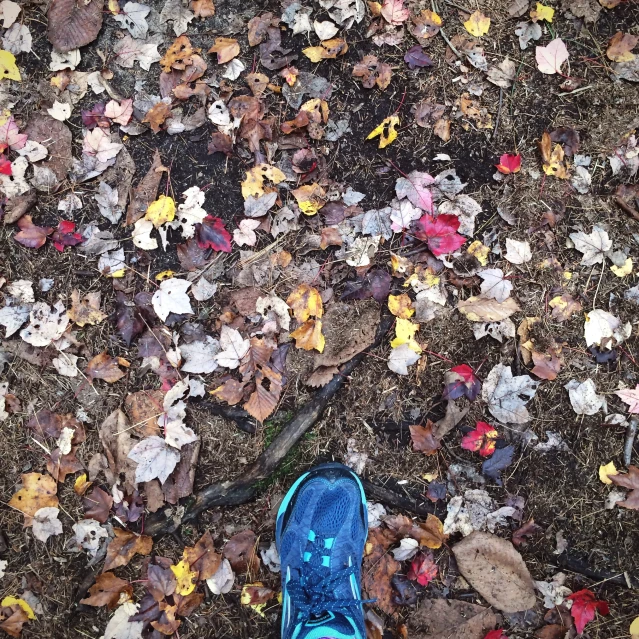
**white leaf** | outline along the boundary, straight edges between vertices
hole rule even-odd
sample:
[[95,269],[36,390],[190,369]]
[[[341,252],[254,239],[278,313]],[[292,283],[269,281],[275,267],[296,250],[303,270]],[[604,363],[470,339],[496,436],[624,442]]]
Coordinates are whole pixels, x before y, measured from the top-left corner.
[[318,37],[322,40],[327,40],[333,38],[337,34],[339,29],[333,22],[329,21],[324,21],[320,22],[315,20],[313,24],[313,28]]
[[401,345],[391,350],[388,361],[388,368],[392,371],[400,375],[408,375],[408,369],[407,367],[412,365],[420,359],[420,355],[416,353],[406,344],[401,344]]
[[63,427],[60,435],[56,442],[56,443],[59,448],[61,453],[65,455],[70,453],[72,448],[72,440],[75,433],[75,428]]
[[208,112],[208,116],[211,121],[218,126],[223,127],[228,127],[231,123],[231,119],[230,114],[226,105],[222,100],[216,100],[210,106]]
[[11,164],[12,172],[12,176],[8,176],[4,174],[0,174],[0,193],[4,193],[7,199],[11,199],[25,193],[30,190],[30,186],[24,176],[29,166],[28,160],[24,157],[17,157]]
[[78,546],[88,551],[90,555],[95,556],[100,547],[101,539],[108,538],[108,531],[99,522],[93,519],[83,519],[74,524],[72,528],[75,534],[75,540]]
[[118,607],[106,626],[104,634],[100,639],[142,639],[142,632],[146,623],[142,621],[130,622],[129,618],[138,612],[139,605],[131,602],[126,602]]
[[12,26],[16,20],[21,10],[20,5],[10,0],[2,0],[0,3],[0,17],[3,21],[3,28],[6,29]]
[[51,53],[51,61],[48,68],[52,71],[58,71],[67,69],[74,70],[81,61],[81,54],[79,49],[74,49],[64,53],[60,53],[54,50]]
[[631,333],[631,324],[629,323],[622,325],[621,320],[612,314],[601,309],[595,309],[586,315],[584,326],[584,335],[587,346],[596,345],[609,350],[614,346],[628,338]]
[[513,264],[522,264],[532,260],[532,255],[529,243],[526,241],[518,241],[507,238],[506,243],[507,250],[504,256],[506,260]]
[[132,240],[134,245],[144,250],[154,250],[158,248],[158,244],[157,239],[150,237],[154,227],[153,222],[144,218],[141,218],[135,222],[132,234]]
[[28,140],[22,149],[18,150],[18,154],[21,156],[25,156],[30,162],[34,163],[46,158],[48,154],[48,149],[43,145],[33,140]]
[[62,534],[63,530],[62,523],[58,520],[59,509],[55,507],[43,507],[36,511],[33,518],[33,525],[32,529],[35,538],[45,543],[49,537]]
[[184,203],[179,203],[175,219],[170,224],[171,227],[176,229],[181,227],[181,232],[184,238],[188,239],[193,237],[195,233],[195,224],[200,223],[205,219],[207,213],[202,207],[205,200],[205,194],[198,186],[194,186],[187,189],[181,196],[185,199]]
[[342,200],[346,206],[352,206],[356,205],[366,197],[364,193],[358,192],[354,190],[349,186],[342,196]]
[[253,246],[257,243],[257,237],[254,231],[259,227],[261,223],[259,220],[249,219],[245,219],[239,222],[239,228],[233,231],[233,239],[238,246],[242,246],[246,245]]
[[98,193],[94,197],[98,205],[99,213],[113,224],[117,223],[123,214],[123,210],[118,207],[118,191],[110,186],[106,182],[102,181],[99,185]]
[[136,482],[145,482],[157,478],[163,484],[174,469],[180,459],[180,453],[159,436],[152,436],[144,439],[134,446],[129,452],[128,457],[137,463],[135,479]]
[[[391,214],[393,210],[391,207],[385,207],[381,209],[375,209],[367,211],[362,218],[362,233],[365,235],[376,236],[380,236],[387,240],[391,238],[393,234],[391,219]],[[363,238],[357,238],[358,240],[363,241]]]
[[285,301],[275,295],[267,297],[261,297],[257,299],[256,306],[256,312],[260,313],[266,319],[271,311],[277,318],[279,327],[283,330],[288,331],[290,330],[290,319],[289,308]]
[[199,280],[191,287],[191,292],[197,301],[204,301],[210,299],[216,292],[218,287],[217,283],[211,283],[202,275]]
[[404,561],[413,558],[419,549],[419,543],[417,540],[410,538],[405,538],[400,541],[400,546],[391,551],[395,560],[398,561]]
[[99,127],[96,127],[92,130],[86,132],[83,142],[83,153],[90,157],[94,157],[99,163],[106,163],[110,160],[116,157],[119,152],[123,147],[122,143],[112,142],[110,132]]
[[573,379],[563,387],[568,391],[572,407],[576,414],[581,415],[595,415],[606,403],[605,397],[596,394],[596,388],[592,379],[587,379],[585,382],[581,383]]
[[553,576],[551,582],[541,581],[534,582],[536,588],[544,598],[544,607],[548,609],[552,609],[564,603],[565,597],[571,594],[571,590],[564,586],[566,575],[561,572]]
[[592,182],[592,178],[586,167],[582,166],[576,166],[571,181],[572,186],[580,193],[584,194],[589,193]]
[[30,306],[6,306],[0,310],[0,324],[6,328],[5,335],[7,338],[14,334],[24,323],[29,318]]
[[595,264],[604,262],[604,254],[612,248],[612,242],[609,238],[608,233],[601,227],[594,225],[591,233],[588,235],[582,231],[575,233],[571,233],[569,237],[573,242],[576,249],[583,254],[581,264],[587,266],[591,266]]
[[536,46],[536,59],[538,68],[542,73],[551,75],[560,72],[562,64],[568,59],[569,54],[564,43],[559,37],[550,42],[547,46]]
[[[457,174],[455,169],[448,169],[440,173],[435,177],[432,190],[433,200],[438,201],[446,197],[451,198],[455,196],[463,190],[468,183],[463,183]],[[414,174],[410,173],[409,177]]]
[[511,506],[504,506],[488,514],[486,521],[486,527],[488,531],[494,533],[498,525],[499,526],[503,526],[508,525],[507,518],[511,518],[517,513],[517,509]]
[[249,196],[244,203],[244,212],[246,217],[255,218],[265,215],[275,203],[278,197],[278,191],[267,193],[258,197],[254,196]]
[[275,541],[272,541],[269,547],[266,549],[259,550],[264,563],[272,573],[277,573],[281,572],[281,561],[278,553],[277,548]]
[[69,104],[60,102],[56,100],[51,108],[47,109],[47,112],[55,119],[61,121],[68,119],[71,115],[71,105]]
[[64,304],[59,300],[52,309],[48,304],[41,302],[35,303],[30,313],[30,324],[20,332],[22,339],[26,342],[34,346],[48,346],[52,342],[60,338],[66,329],[69,323],[69,318],[66,312]]
[[396,194],[399,199],[408,198],[411,203],[422,210],[430,213],[434,212],[432,204],[433,198],[431,191],[429,188],[436,180],[426,172],[413,171],[406,177],[400,177],[396,182]]
[[481,291],[482,296],[494,299],[501,303],[505,301],[510,296],[513,286],[510,280],[504,279],[504,275],[502,270],[497,268],[490,268],[478,272],[479,277],[482,278]]
[[220,350],[220,346],[219,341],[207,335],[205,341],[198,341],[187,344],[180,345],[180,352],[186,363],[182,366],[181,371],[185,373],[202,374],[207,374],[214,371],[218,368],[215,357]]
[[392,211],[390,215],[391,225],[391,229],[395,232],[400,232],[409,228],[413,221],[419,220],[423,213],[422,210],[414,206],[408,199],[406,199],[399,201],[394,199],[391,205]]
[[98,260],[98,269],[101,274],[106,275],[111,275],[126,268],[126,265],[124,261],[124,248],[119,248],[113,251],[103,253]]
[[223,77],[232,80],[236,80],[245,69],[245,65],[237,58],[235,58],[226,65]]
[[531,420],[525,404],[535,396],[539,382],[534,381],[527,375],[513,377],[511,368],[499,363],[491,370],[484,383],[482,390],[482,399],[487,402],[490,413],[499,421],[503,423],[523,424]]
[[150,12],[151,8],[146,5],[128,1],[122,8],[121,12],[113,17],[121,26],[127,29],[133,38],[143,39],[147,37],[148,27],[146,17]]
[[519,22],[515,31],[515,35],[517,35],[519,40],[520,49],[523,50],[527,49],[531,41],[540,39],[542,35],[542,29],[539,23],[525,22]]
[[82,203],[79,197],[73,193],[69,193],[69,194],[58,202],[57,210],[63,211],[71,214],[74,210],[78,210],[82,208]]
[[168,0],[164,5],[160,14],[160,22],[173,21],[173,29],[176,36],[180,36],[186,32],[190,21],[194,19],[194,14],[184,7],[181,0]]
[[5,576],[5,572],[8,564],[8,560],[0,560],[0,579],[1,579]]
[[497,66],[490,67],[487,73],[487,79],[492,83],[502,88],[507,88],[511,86],[516,74],[516,68],[515,63],[508,58],[506,58]]
[[24,24],[14,23],[5,33],[2,38],[3,48],[16,56],[23,52],[28,53],[32,51],[32,37],[28,27]]
[[137,61],[142,69],[149,71],[151,64],[159,61],[161,57],[157,50],[158,42],[147,42],[144,40],[131,38],[130,34],[126,36],[117,42],[113,47],[114,61],[119,65],[125,68],[133,68],[135,60]]
[[189,393],[188,397],[204,397],[206,392],[205,385],[203,382],[197,379],[189,379]]
[[177,278],[171,278],[161,282],[159,289],[154,294],[152,298],[152,302],[155,312],[164,322],[171,312],[178,314],[193,314],[187,291],[192,284],[186,280]]
[[185,402],[180,400],[172,406],[165,410],[164,414],[158,418],[158,424],[164,429],[165,441],[174,448],[179,450],[185,445],[198,440],[198,437],[193,430],[184,424],[184,420],[186,416],[186,406]]
[[250,340],[242,338],[238,330],[225,325],[221,328],[220,339],[220,345],[223,350],[214,357],[219,365],[230,369],[234,369],[238,367],[242,358],[246,355],[250,347]]
[[358,237],[348,250],[344,252],[345,261],[348,265],[356,267],[367,266],[371,263],[371,259],[376,253],[378,249],[381,236],[374,236],[368,238]]
[[206,580],[208,587],[214,595],[226,594],[232,589],[235,577],[228,559],[224,558],[223,559],[218,569],[214,575]]
[[60,355],[52,360],[52,363],[58,373],[61,375],[69,377],[76,377],[78,373],[77,360],[78,362],[78,356],[68,353],[60,353]]
[[378,503],[373,503],[369,501],[367,503],[367,507],[368,525],[369,529],[378,527],[382,524],[382,519],[386,516],[387,512],[385,508],[382,504]]
[[508,318],[499,322],[473,323],[472,328],[476,340],[480,339],[488,334],[493,338],[502,343],[504,338],[515,338],[515,324]]
[[460,221],[458,232],[471,238],[474,234],[475,226],[475,218],[483,211],[478,202],[468,195],[460,194],[449,200],[445,200],[440,203],[438,207],[438,214],[445,213],[455,215]]
[[7,286],[7,292],[14,298],[16,303],[26,304],[35,302],[35,298],[33,288],[33,282],[29,280],[16,280]]

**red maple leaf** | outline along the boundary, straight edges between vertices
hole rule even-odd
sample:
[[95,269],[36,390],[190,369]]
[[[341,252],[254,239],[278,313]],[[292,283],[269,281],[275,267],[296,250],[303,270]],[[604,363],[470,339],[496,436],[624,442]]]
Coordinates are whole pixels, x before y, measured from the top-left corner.
[[12,168],[11,163],[8,159],[4,154],[0,154],[0,173],[8,176],[12,176]]
[[519,154],[514,155],[508,154],[503,154],[500,158],[500,162],[495,166],[499,172],[503,174],[507,174],[516,173],[520,171],[521,167],[521,155]]
[[17,224],[20,230],[14,237],[16,241],[29,248],[39,248],[45,244],[48,235],[52,233],[54,229],[50,227],[41,227],[33,224],[31,215],[24,215],[18,220]]
[[207,248],[211,248],[216,251],[231,253],[231,236],[224,226],[222,219],[208,215],[201,224],[196,224],[196,237],[199,247],[203,249]]
[[428,214],[424,214],[412,227],[412,233],[420,240],[427,242],[428,246],[432,253],[436,256],[453,252],[462,246],[466,240],[460,235],[456,233],[460,225],[460,221],[455,215],[447,214],[442,214],[434,218]]
[[485,635],[484,639],[508,639],[508,637],[507,637],[502,629],[497,629],[490,631]]
[[566,598],[573,601],[571,612],[578,634],[582,633],[587,623],[594,619],[596,611],[603,615],[609,615],[609,607],[606,601],[601,600],[597,600],[594,594],[591,590],[585,589],[574,593]]
[[421,586],[426,586],[438,575],[438,567],[434,560],[433,552],[428,552],[426,553],[419,553],[413,560],[407,575],[408,580],[417,581]]
[[494,453],[496,440],[498,436],[498,432],[490,424],[483,422],[476,422],[476,429],[468,433],[462,438],[461,447],[466,450],[477,452],[483,457],[488,457]]
[[75,223],[71,221],[61,220],[57,228],[51,238],[56,249],[61,252],[64,250],[65,246],[74,246],[84,241],[83,235],[75,232]]
[[481,383],[469,365],[463,364],[452,368],[450,372],[445,375],[445,386],[442,395],[443,399],[457,399],[465,395],[471,401],[475,399],[481,389]]

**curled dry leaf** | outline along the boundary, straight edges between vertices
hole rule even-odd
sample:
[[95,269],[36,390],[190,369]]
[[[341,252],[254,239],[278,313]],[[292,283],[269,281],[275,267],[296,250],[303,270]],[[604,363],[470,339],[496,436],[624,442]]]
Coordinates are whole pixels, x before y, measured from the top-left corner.
[[106,572],[97,577],[95,583],[89,590],[90,596],[80,601],[80,603],[91,606],[99,607],[106,606],[111,610],[115,608],[120,603],[122,598],[126,600],[130,599],[133,593],[133,589],[128,582],[117,577],[111,572]]
[[109,571],[121,566],[127,565],[135,554],[149,555],[152,549],[153,542],[151,537],[143,535],[139,535],[131,531],[115,528],[114,531],[115,537],[110,542],[107,548],[106,559],[103,568],[103,572]]
[[392,72],[390,65],[379,61],[377,57],[373,55],[365,55],[354,67],[352,73],[353,77],[361,78],[362,85],[366,88],[372,88],[375,84],[383,91],[390,83]]

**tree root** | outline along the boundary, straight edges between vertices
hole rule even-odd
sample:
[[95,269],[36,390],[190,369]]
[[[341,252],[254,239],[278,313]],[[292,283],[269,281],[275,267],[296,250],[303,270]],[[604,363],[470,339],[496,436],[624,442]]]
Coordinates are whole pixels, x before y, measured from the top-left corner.
[[[157,512],[145,521],[144,534],[156,537],[174,532],[183,524],[193,521],[204,511],[213,507],[239,505],[250,501],[259,491],[259,483],[269,477],[276,469],[291,449],[318,420],[329,402],[342,386],[347,378],[365,358],[368,351],[378,346],[396,319],[388,313],[382,313],[375,340],[373,344],[347,362],[328,384],[320,389],[308,403],[304,405],[286,425],[273,441],[252,464],[248,466],[238,479],[209,484],[183,502],[183,508],[177,508],[175,514],[167,516],[164,510]],[[393,492],[392,496],[399,503],[409,503],[417,508],[413,501]]]

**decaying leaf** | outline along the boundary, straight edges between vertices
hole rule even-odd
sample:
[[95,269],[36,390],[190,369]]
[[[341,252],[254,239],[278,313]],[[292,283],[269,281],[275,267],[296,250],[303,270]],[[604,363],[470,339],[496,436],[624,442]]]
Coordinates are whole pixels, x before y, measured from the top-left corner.
[[95,39],[102,26],[104,0],[89,0],[89,2],[78,2],[74,0],[53,0],[48,9],[48,28],[47,37],[57,51],[62,53],[77,49],[90,43]]

